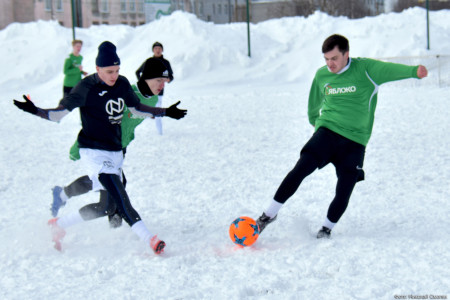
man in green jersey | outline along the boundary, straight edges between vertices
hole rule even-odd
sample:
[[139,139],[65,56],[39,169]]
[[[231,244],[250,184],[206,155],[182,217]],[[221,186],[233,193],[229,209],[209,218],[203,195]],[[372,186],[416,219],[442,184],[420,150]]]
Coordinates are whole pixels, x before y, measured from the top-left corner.
[[308,116],[310,124],[315,127],[315,133],[305,145],[301,151],[300,158],[294,168],[290,171],[282,182],[268,207],[257,220],[261,233],[269,223],[273,222],[282,206],[297,190],[304,178],[331,162],[336,168],[337,182],[335,196],[329,207],[327,217],[318,233],[316,238],[329,238],[332,230],[347,208],[350,197],[354,187],[357,182],[364,179],[363,165],[366,146],[371,136],[377,99],[377,93],[380,85],[387,82],[410,78],[416,78],[420,79],[427,76],[427,69],[423,66],[410,66],[385,62],[364,58],[349,58],[349,42],[345,37],[335,34],[325,40],[322,47],[326,65],[317,71],[310,90],[308,108]]
[[[142,103],[149,106],[155,106],[158,100],[158,96],[165,84],[169,79],[169,73],[163,62],[156,58],[150,58],[146,67],[142,70],[142,75],[136,85],[132,85],[132,88]],[[57,186],[53,187],[53,201],[51,207],[52,216],[56,217],[60,208],[64,206],[69,198],[87,193],[95,188],[89,176],[85,175],[77,179],[67,186],[63,187]],[[143,118],[133,115],[127,107],[125,107],[121,124],[122,134],[122,145],[124,156],[127,147],[135,137],[134,132],[137,126],[143,122]],[[108,216],[111,227],[120,227],[122,220],[118,213]],[[78,142],[76,141],[70,150],[70,159],[75,161],[80,159]],[[106,190],[100,190],[100,200],[97,207],[102,207],[108,200],[108,194]],[[123,184],[126,185],[126,179],[123,173]]]
[[72,46],[73,50],[66,59],[64,63],[63,71],[65,76],[64,78],[63,91],[64,98],[72,89],[74,87],[81,81],[83,75],[87,75],[87,72],[83,71],[82,62],[83,58],[80,54],[83,42],[80,40],[72,40]]

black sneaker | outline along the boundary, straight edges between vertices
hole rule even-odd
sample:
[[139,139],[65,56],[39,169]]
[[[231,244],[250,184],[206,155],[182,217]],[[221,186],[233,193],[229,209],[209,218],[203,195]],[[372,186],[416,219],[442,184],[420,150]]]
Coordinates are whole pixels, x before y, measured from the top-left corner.
[[117,228],[121,226],[122,224],[122,220],[121,216],[117,213],[108,216],[109,222],[111,228]]
[[331,233],[331,229],[328,228],[324,226],[323,225],[322,230],[321,228],[317,234],[317,239],[326,238],[328,238],[329,240]]
[[275,217],[271,218],[268,216],[263,212],[263,213],[256,221],[256,222],[259,227],[259,233],[263,233],[262,232],[266,226],[272,222],[276,219],[277,215]]

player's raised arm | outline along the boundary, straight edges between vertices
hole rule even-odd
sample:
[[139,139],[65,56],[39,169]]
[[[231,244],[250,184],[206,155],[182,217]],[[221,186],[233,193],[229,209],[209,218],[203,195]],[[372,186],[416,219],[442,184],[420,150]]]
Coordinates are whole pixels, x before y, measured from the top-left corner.
[[178,119],[177,120],[182,118],[187,114],[187,110],[183,109],[180,109],[177,107],[180,102],[180,101],[174,104],[167,108],[152,107],[140,103],[135,107],[129,107],[129,108],[133,115],[145,117],[161,117],[166,116],[171,118]]
[[20,109],[24,111],[29,113],[51,121],[58,122],[66,115],[71,112],[61,105],[53,109],[44,109],[37,107],[26,95],[22,95],[26,102],[22,102],[14,99],[14,104]]

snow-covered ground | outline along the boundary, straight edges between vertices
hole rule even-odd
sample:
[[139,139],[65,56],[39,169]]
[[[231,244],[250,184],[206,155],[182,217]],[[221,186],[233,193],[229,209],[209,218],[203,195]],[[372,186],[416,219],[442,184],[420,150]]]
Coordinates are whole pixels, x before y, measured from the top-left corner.
[[[376,58],[450,53],[450,10],[430,12],[431,50],[426,50],[426,21],[424,9],[415,8],[403,12],[355,20],[318,13],[308,17],[284,18],[251,25],[251,59],[247,55],[247,32],[245,23],[220,25],[200,21],[191,14],[178,13],[136,28],[125,26],[99,26],[75,31],[83,42],[84,70],[94,72],[98,45],[105,40],[116,43],[122,63],[120,72],[134,82],[134,72],[151,53],[152,42],[161,41],[174,70],[175,80],[166,87],[164,106],[181,99],[180,107],[188,109],[188,116],[181,120],[163,119],[164,135],[158,136],[153,120],[146,120],[137,130],[136,140],[129,146],[124,168],[128,181],[127,189],[133,204],[149,228],[168,243],[164,254],[156,257],[125,225],[116,230],[110,229],[106,219],[100,219],[69,228],[60,253],[53,249],[46,221],[50,219],[51,187],[64,185],[84,174],[81,164],[68,160],[68,152],[80,128],[79,114],[74,111],[58,125],[19,111],[12,103],[12,99],[22,100],[22,94],[29,94],[39,107],[54,108],[62,95],[63,63],[71,48],[72,31],[53,22],[13,24],[0,32],[1,97],[0,196],[3,209],[0,219],[0,299],[411,299],[415,297],[450,296],[450,189],[449,86],[436,86],[437,67],[430,67],[430,76],[419,83],[414,79],[387,84],[380,89],[374,132],[367,148],[365,164],[366,180],[356,186],[347,211],[335,229],[331,240],[317,240],[314,235],[320,227],[334,193],[335,181],[334,167],[328,166],[307,178],[298,191],[281,210],[277,221],[269,226],[252,247],[237,250],[228,237],[228,228],[234,218],[245,215],[257,218],[266,207],[281,181],[297,160],[301,148],[313,133],[306,112],[310,82],[316,70],[324,64],[320,46],[324,39],[335,32],[350,38],[350,55]],[[71,200],[59,213],[64,215],[98,199],[98,194],[91,193]]]

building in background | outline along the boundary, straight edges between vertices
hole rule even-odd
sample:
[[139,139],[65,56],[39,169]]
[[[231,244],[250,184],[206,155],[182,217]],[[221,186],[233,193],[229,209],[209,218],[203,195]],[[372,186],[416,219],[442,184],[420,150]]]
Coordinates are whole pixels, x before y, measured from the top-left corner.
[[[0,29],[4,28],[12,22],[27,22],[39,20],[57,20],[62,26],[71,27],[73,22],[75,27],[89,27],[93,25],[108,24],[124,24],[132,26],[138,26],[152,21],[178,10],[192,13],[202,20],[219,24],[235,22],[247,22],[247,3],[249,3],[249,10],[250,22],[256,23],[270,19],[291,16],[307,16],[319,10],[333,16],[346,16],[350,18],[359,18],[394,11],[399,12],[408,7],[417,6],[425,7],[426,0],[0,0]],[[450,0],[429,0],[429,6],[430,10],[450,9]],[[72,17],[72,5],[75,11]]]
[[144,0],[35,0],[34,14],[36,20],[56,20],[62,25],[68,27],[72,27],[72,5],[74,9],[74,23],[75,27],[90,27],[91,25],[110,24],[123,24],[133,26],[141,25],[146,23],[144,9]]
[[144,8],[145,12],[145,18],[147,23],[158,19],[162,16],[166,15],[170,15],[172,11],[171,6],[171,0],[145,0]]
[[34,12],[34,0],[0,0],[0,29],[4,28],[11,23],[16,22],[24,23],[27,22],[35,21]]

